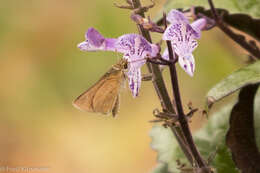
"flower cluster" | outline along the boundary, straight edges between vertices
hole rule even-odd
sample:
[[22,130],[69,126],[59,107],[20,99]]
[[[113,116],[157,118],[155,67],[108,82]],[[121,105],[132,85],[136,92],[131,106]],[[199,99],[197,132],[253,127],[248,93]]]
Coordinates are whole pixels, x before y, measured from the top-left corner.
[[[117,38],[104,38],[97,30],[93,28],[89,28],[85,35],[85,41],[78,44],[78,48],[83,51],[112,51],[116,52],[123,53],[123,58],[128,61],[128,70],[127,75],[130,89],[132,93],[133,97],[135,97],[138,95],[141,84],[141,68],[146,62],[147,58],[155,58],[158,54],[160,50],[158,45],[149,43],[145,38],[140,35],[136,34],[126,34],[121,36]],[[174,51],[179,57],[179,63],[184,70],[190,75],[193,76],[195,65],[194,59],[192,54],[193,50],[197,47],[197,43],[196,39],[200,38],[200,33],[201,29],[205,26],[206,22],[204,19],[198,19],[190,25],[188,19],[184,15],[184,14],[176,10],[173,10],[168,14],[167,19],[171,24],[168,26],[163,35],[163,40],[170,40]],[[165,50],[162,56],[164,59],[169,60],[168,52],[169,51]]]

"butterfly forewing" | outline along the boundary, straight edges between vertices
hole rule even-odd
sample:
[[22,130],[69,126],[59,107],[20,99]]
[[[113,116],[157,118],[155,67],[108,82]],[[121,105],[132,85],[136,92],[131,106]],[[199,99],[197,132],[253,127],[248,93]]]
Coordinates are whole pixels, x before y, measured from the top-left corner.
[[79,109],[82,110],[90,112],[96,112],[106,114],[112,112],[113,116],[115,116],[117,112],[118,108],[119,100],[119,94],[121,87],[123,84],[125,80],[123,69],[124,68],[118,68],[112,67],[106,74],[102,76],[98,82],[97,82],[90,88],[78,97],[73,103],[74,106]]
[[93,105],[93,101],[92,101],[95,95],[95,94],[102,85],[104,84],[105,80],[100,80],[96,83],[90,88],[79,96],[74,100],[73,105],[77,108],[81,110],[92,112],[94,112]]
[[121,86],[124,79],[123,76],[123,74],[120,70],[115,76],[111,74],[111,75],[104,83],[99,89],[96,93],[94,97],[92,102],[93,104],[93,108],[95,112],[99,112],[105,114],[110,113],[113,109],[116,103],[118,95],[120,91]]

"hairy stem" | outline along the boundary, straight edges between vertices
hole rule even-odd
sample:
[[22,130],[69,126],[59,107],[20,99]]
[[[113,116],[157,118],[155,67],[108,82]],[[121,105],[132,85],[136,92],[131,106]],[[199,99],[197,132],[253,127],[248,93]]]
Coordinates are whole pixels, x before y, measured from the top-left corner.
[[[173,62],[173,64],[169,66],[170,70],[171,78],[173,93],[175,100],[176,104],[177,114],[179,117],[179,122],[186,140],[191,152],[198,167],[202,168],[207,167],[207,166],[205,162],[198,151],[194,142],[193,139],[186,116],[184,113],[179,90],[177,74],[175,65]],[[170,41],[167,41],[167,45],[169,54],[169,59],[173,61],[174,60],[174,56],[172,48],[171,43]]]
[[[150,73],[152,73],[153,79],[153,84],[157,94],[160,100],[163,110],[167,110],[168,112],[175,113],[175,112],[167,90],[164,82],[162,74],[158,66],[158,65],[147,62],[147,66]],[[190,162],[192,164],[193,159],[187,146],[186,143],[184,136],[180,127],[176,126],[172,127],[171,128],[171,129],[177,140],[180,146],[187,158]],[[141,25],[137,25],[139,31],[142,35],[144,37],[150,42],[152,42],[151,37],[149,33],[149,31],[145,30]],[[132,0],[132,4],[134,9],[140,8],[141,6],[140,0]],[[143,12],[139,12],[138,14],[143,17],[145,17],[144,13]]]
[[218,27],[228,36],[234,41],[237,43],[246,50],[252,55],[257,58],[260,59],[260,50],[255,47],[251,46],[245,39],[245,38],[235,33],[226,25],[225,25],[220,17],[217,12],[212,1],[213,0],[208,0],[208,2],[210,6],[213,17]]

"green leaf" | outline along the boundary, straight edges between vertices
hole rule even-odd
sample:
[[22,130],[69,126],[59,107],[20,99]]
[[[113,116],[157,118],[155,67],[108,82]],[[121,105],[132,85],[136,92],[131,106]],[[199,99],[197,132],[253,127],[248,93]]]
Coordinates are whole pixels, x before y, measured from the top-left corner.
[[257,61],[256,63],[249,65],[238,70],[234,72],[214,86],[207,94],[206,108],[211,106],[217,101],[233,93],[241,88],[250,84],[255,84],[260,83],[260,61]]
[[[227,132],[229,125],[229,116],[233,105],[229,105],[224,107],[217,112],[212,115],[206,125],[194,134],[194,139],[197,146],[199,150],[205,159],[209,158],[211,154],[217,151],[215,158],[212,164],[212,166],[216,169],[218,173],[238,173],[238,170],[236,169],[231,157],[231,153],[225,144],[225,136]],[[168,164],[168,168],[170,172],[178,173],[181,171],[177,169],[176,159],[178,159],[183,163],[189,163],[177,144],[175,139],[170,130],[160,126],[154,126],[150,133],[152,140],[151,147],[158,152],[158,161],[163,163]],[[258,146],[260,146],[260,107],[258,106],[260,103],[260,96],[259,94],[255,102],[255,116],[254,114],[255,122],[255,126],[256,138]],[[164,173],[162,172],[156,172],[159,173]]]
[[[214,4],[216,8],[222,8],[227,10],[231,13],[240,13],[247,14],[253,17],[260,17],[260,1],[258,0],[213,0]],[[209,9],[208,0],[168,0],[165,4],[163,8],[163,11],[168,12],[172,9],[174,8],[175,9],[180,8],[185,9],[189,8],[193,6],[201,6]],[[162,12],[161,11],[160,16],[162,16]]]
[[[229,25],[254,37],[255,39],[260,40],[260,29],[259,31],[260,23],[259,19],[260,15],[260,0],[215,0],[214,3],[219,15],[221,13],[222,20]],[[191,7],[195,7],[195,14],[200,13],[212,18],[212,14],[209,8],[207,0],[194,0],[196,1],[188,0],[168,0],[165,4],[163,8],[153,21],[157,22],[158,24],[162,24],[162,15],[164,11],[168,13],[171,9],[175,9],[179,8],[184,10]]]
[[176,160],[175,156],[175,152],[177,144],[173,135],[169,129],[161,126],[154,126],[151,131],[150,134],[150,135],[152,138],[153,139],[151,145],[152,149],[157,150],[158,152],[158,161],[162,163],[168,163],[168,167],[174,166],[172,167],[175,167],[176,166],[175,161]]

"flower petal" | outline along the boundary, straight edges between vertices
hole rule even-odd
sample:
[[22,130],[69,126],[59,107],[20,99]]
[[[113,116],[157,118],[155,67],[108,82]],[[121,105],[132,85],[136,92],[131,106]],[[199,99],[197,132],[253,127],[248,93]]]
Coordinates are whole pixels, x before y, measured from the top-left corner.
[[90,44],[96,47],[98,47],[102,46],[105,40],[105,39],[97,30],[93,28],[89,28],[85,35],[86,40],[88,40]]
[[201,37],[200,36],[201,30],[203,30],[207,23],[206,19],[202,18],[199,19],[190,24],[193,29],[198,33],[198,35],[197,39]]
[[131,68],[141,68],[143,64],[144,65],[146,63],[146,59],[142,59],[137,57],[138,58],[133,58],[131,57],[127,54],[126,54],[122,57],[125,59],[126,59],[129,64],[130,64]]
[[198,38],[200,35],[200,33],[193,29],[190,24],[182,23],[176,23],[168,26],[163,35],[163,39],[165,40],[169,40],[177,42],[184,41],[188,41],[193,38]]
[[[199,19],[194,22],[190,24],[186,17],[180,12],[176,10],[171,10],[167,17],[167,20],[171,22],[171,25],[169,25],[163,35],[163,39],[166,40],[170,40],[174,51],[179,57],[179,63],[182,68],[191,76],[193,76],[195,68],[195,62],[192,53],[194,51],[198,44],[196,40],[196,39],[200,38],[200,34],[202,29],[204,28],[206,24],[206,20],[204,19]],[[169,59],[168,50],[165,50],[165,51],[162,56],[165,59]]]
[[179,57],[179,61],[178,59],[180,65],[185,71],[187,73],[192,77],[194,73],[195,67],[195,63],[194,58],[192,54],[187,54],[187,55]]
[[168,21],[173,24],[174,23],[181,23],[179,22],[189,23],[188,19],[185,17],[183,13],[177,10],[174,9],[172,10],[168,13],[166,20],[167,18],[167,22]]
[[106,38],[105,41],[105,50],[110,51],[116,51],[115,45],[117,41],[117,39],[111,38]]
[[[179,64],[185,71],[187,73],[191,76],[193,76],[195,68],[195,62],[194,58],[192,54],[187,54],[184,56],[180,56],[178,60]],[[168,60],[169,60],[169,58],[168,49],[166,48],[163,53],[162,56],[163,59]],[[166,67],[164,65],[160,65],[161,69],[162,68]]]
[[166,60],[169,60],[169,53],[167,48],[166,47],[162,55],[162,58]]
[[82,50],[83,51],[101,51],[99,50],[108,51],[115,51],[115,44],[117,40],[118,39],[108,38],[104,38],[97,30],[93,28],[89,28],[85,35],[85,41],[78,44],[78,48]]
[[128,77],[129,87],[132,93],[133,97],[137,97],[139,93],[139,91],[141,84],[141,70],[142,69],[138,68],[131,67],[131,64],[127,74]]
[[127,54],[132,58],[140,58],[142,59],[148,57],[155,57],[159,51],[159,49],[157,45],[151,44],[143,37],[141,35],[133,34],[127,34],[118,38],[116,45],[116,51],[126,54]]
[[173,24],[168,27],[163,35],[163,39],[166,40],[170,40],[172,44],[173,49],[176,53],[178,56],[182,56],[186,54],[192,53],[192,52],[197,46],[197,42],[195,39],[198,35],[197,36],[197,32],[194,31],[189,24],[179,23],[181,24]]
[[82,50],[83,51],[94,51],[103,50],[105,46],[105,39],[98,31],[93,28],[89,28],[85,35],[86,40],[85,41],[78,44],[78,48]]

